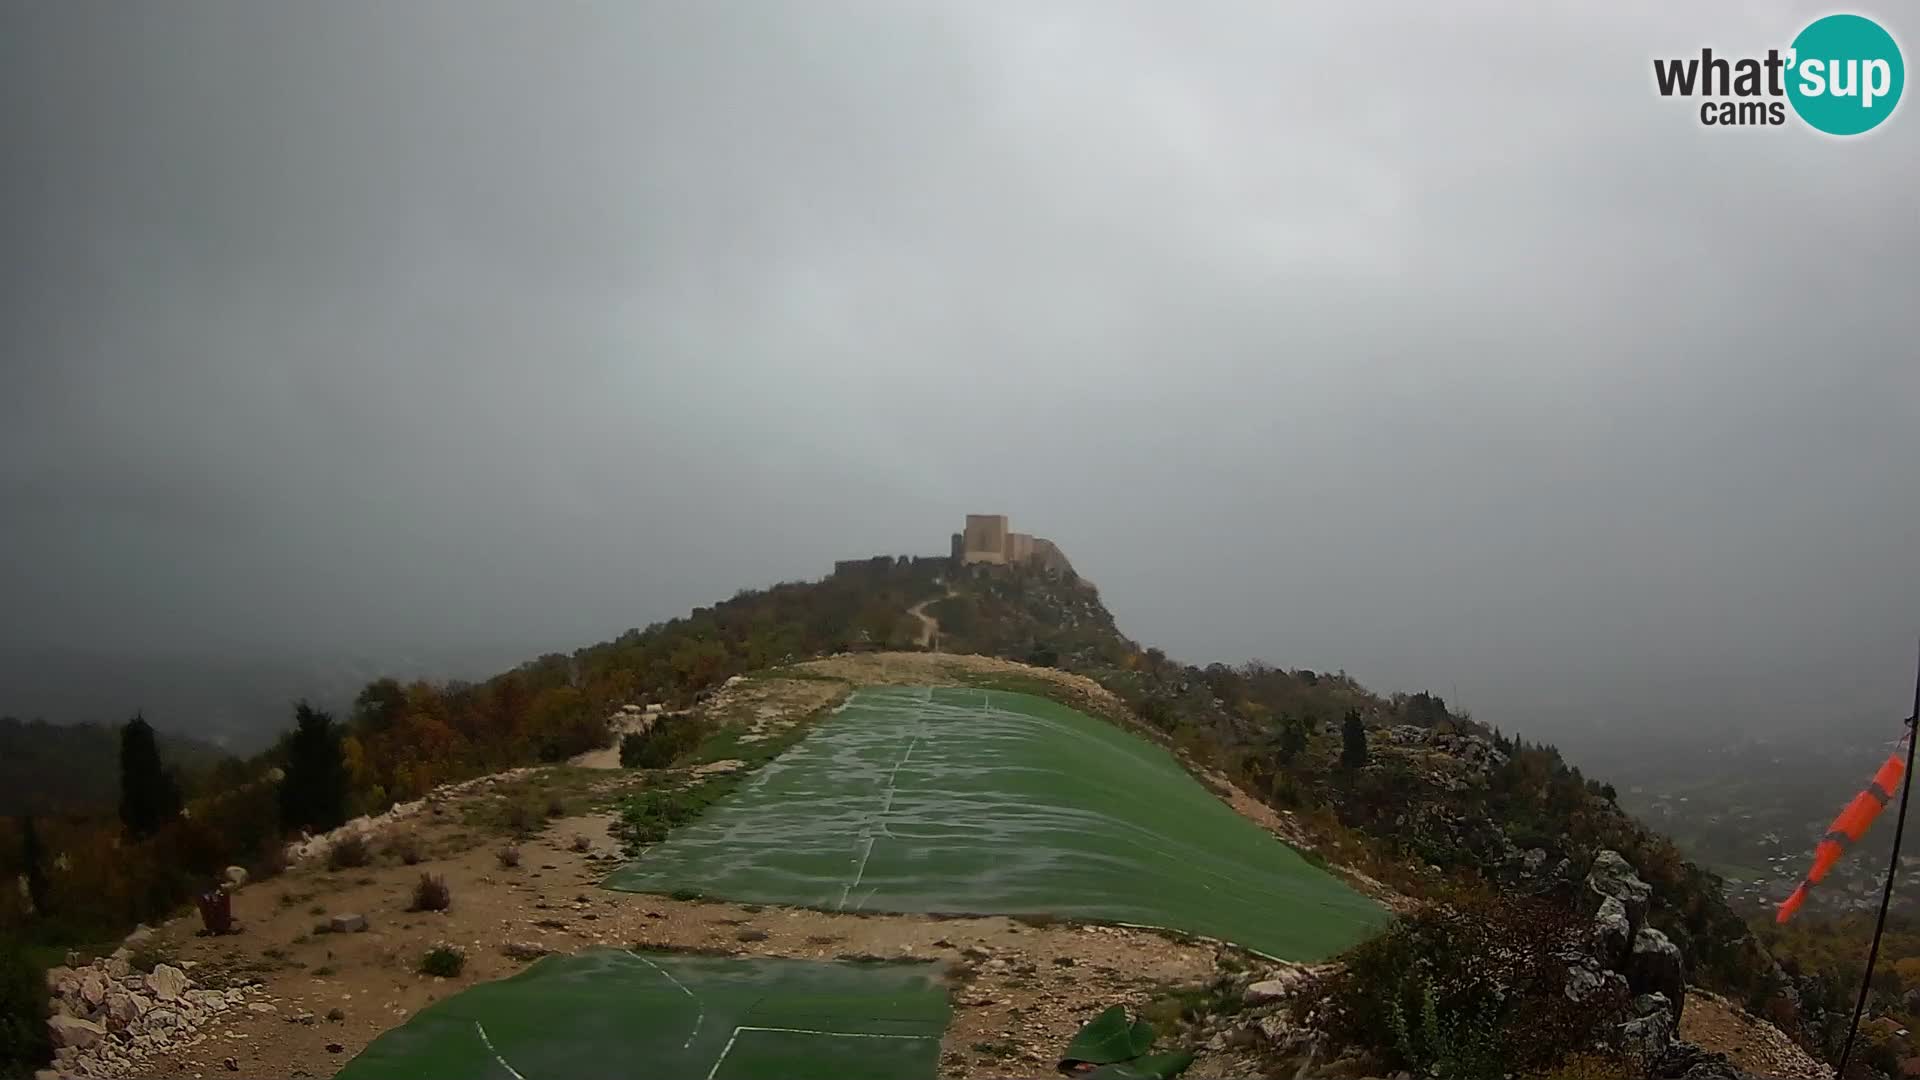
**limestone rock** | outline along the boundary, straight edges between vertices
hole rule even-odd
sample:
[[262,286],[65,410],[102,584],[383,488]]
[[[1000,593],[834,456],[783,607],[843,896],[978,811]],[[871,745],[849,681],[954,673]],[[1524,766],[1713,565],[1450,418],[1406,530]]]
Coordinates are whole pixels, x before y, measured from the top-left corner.
[[90,1010],[103,1005],[107,996],[109,983],[104,973],[96,969],[89,968],[81,974],[79,988],[79,998]]
[[48,1020],[49,1035],[55,1047],[69,1047],[80,1050],[92,1047],[106,1034],[106,1029],[94,1022],[67,1016],[55,1016]]
[[249,877],[248,873],[244,867],[233,865],[226,868],[224,872],[224,883],[231,889],[237,889],[247,884]]
[[1248,1006],[1260,1005],[1283,999],[1290,995],[1292,986],[1291,982],[1275,979],[1254,982],[1244,989],[1244,1001]]
[[1604,898],[1610,897],[1619,901],[1624,908],[1630,925],[1638,929],[1646,914],[1652,887],[1641,879],[1630,863],[1616,851],[1603,850],[1596,858],[1586,882],[1591,894],[1590,901],[1596,905]]
[[329,927],[332,933],[342,933],[361,932],[368,929],[368,923],[363,914],[342,914],[330,917]]
[[1605,967],[1618,969],[1626,962],[1633,936],[1631,925],[1624,902],[1610,895],[1601,897],[1599,908],[1594,919],[1594,935],[1601,962]]
[[1673,1040],[1677,1024],[1677,1010],[1662,993],[1653,993],[1637,996],[1633,1003],[1634,1018],[1623,1024],[1621,1030],[1625,1050],[1643,1060],[1651,1061],[1664,1056]]
[[1563,992],[1569,1000],[1579,1004],[1593,1003],[1599,1005],[1610,999],[1624,999],[1628,992],[1627,979],[1616,971],[1602,969],[1589,959],[1569,967],[1567,980]]
[[122,991],[115,991],[107,997],[105,1004],[107,1027],[111,1030],[123,1030],[139,1020],[146,1010],[142,1000],[135,995]]
[[175,1001],[190,985],[187,975],[179,968],[166,964],[160,964],[145,978],[145,985],[159,1001],[166,1002]]
[[1635,992],[1644,995],[1658,995],[1664,997],[1671,1011],[1673,1021],[1677,1023],[1681,1014],[1685,991],[1684,966],[1679,948],[1659,930],[1644,926],[1635,937],[1627,968],[1628,981]]

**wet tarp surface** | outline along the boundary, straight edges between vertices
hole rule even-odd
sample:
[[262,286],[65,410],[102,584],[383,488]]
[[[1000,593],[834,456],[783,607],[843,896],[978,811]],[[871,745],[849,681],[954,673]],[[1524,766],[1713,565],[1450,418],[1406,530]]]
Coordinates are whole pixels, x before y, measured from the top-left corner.
[[1385,924],[1384,911],[1240,815],[1190,777],[1163,747],[1041,697],[970,688],[883,688],[858,691],[843,709],[703,815],[610,876],[608,887],[661,894],[686,888],[733,901],[805,905],[826,910],[1044,915],[1163,927],[1216,937],[1289,960],[1317,960],[1343,950]]
[[951,1017],[945,990],[930,964],[866,964],[598,950],[576,956],[545,958],[515,977],[474,987],[423,1010],[405,1025],[380,1036],[337,1075],[342,1080],[564,1080],[603,1077],[653,1077],[694,1080],[930,1080],[936,1075],[941,1037]]

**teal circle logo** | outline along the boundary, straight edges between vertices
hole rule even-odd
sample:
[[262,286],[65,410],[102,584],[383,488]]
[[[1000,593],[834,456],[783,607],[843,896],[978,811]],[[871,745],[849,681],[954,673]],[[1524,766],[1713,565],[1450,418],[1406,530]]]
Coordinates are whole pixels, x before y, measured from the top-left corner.
[[1796,113],[1811,127],[1830,135],[1847,136],[1865,133],[1883,122],[1896,107],[1904,86],[1904,62],[1899,48],[1892,36],[1875,21],[1852,13],[1825,16],[1806,26],[1793,41],[1787,95]]

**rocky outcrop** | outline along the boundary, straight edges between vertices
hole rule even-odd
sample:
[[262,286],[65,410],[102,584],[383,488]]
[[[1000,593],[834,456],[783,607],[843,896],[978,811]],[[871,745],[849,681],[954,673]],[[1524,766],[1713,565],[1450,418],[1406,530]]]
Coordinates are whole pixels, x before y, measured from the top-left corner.
[[1590,908],[1596,908],[1610,898],[1620,903],[1630,925],[1637,931],[1646,916],[1651,895],[1651,886],[1641,879],[1631,864],[1616,851],[1604,850],[1598,854],[1586,880],[1590,895],[1589,900]]
[[1617,969],[1625,967],[1633,937],[1632,923],[1622,902],[1613,896],[1607,896],[1602,899],[1594,918],[1594,939],[1599,955],[1607,967]]
[[[1587,911],[1592,913],[1591,941],[1596,965],[1616,980],[1624,976],[1625,988],[1635,995],[1633,1017],[1620,1029],[1623,1041],[1643,1052],[1649,1060],[1663,1051],[1676,1032],[1683,1007],[1686,988],[1684,962],[1679,948],[1662,932],[1646,924],[1652,889],[1625,858],[1612,849],[1599,852],[1585,881]],[[1614,984],[1595,973],[1578,971],[1577,965],[1570,973],[1568,991],[1596,992],[1600,983]],[[1655,1001],[1662,1007],[1663,1023],[1656,1023],[1646,1011]]]
[[[261,1003],[259,988],[214,989],[197,986],[189,972],[190,965],[157,964],[151,972],[134,972],[130,966],[131,950],[124,946],[111,955],[85,965],[55,967],[46,972],[50,1003],[48,1030],[55,1049],[55,1066],[60,1075],[140,1075],[142,1064],[161,1054],[198,1045],[205,1037],[201,1030],[220,1014]],[[130,940],[146,940],[151,931],[130,936]]]
[[1635,936],[1627,968],[1628,983],[1636,993],[1662,995],[1668,1000],[1675,1023],[1679,1021],[1685,989],[1684,966],[1679,948],[1660,931],[1651,927],[1641,927]]
[[1621,1025],[1621,1036],[1624,1049],[1639,1060],[1650,1061],[1660,1058],[1667,1052],[1677,1030],[1677,1020],[1673,1005],[1662,993],[1640,994],[1633,999],[1631,1010],[1633,1018]]
[[1569,963],[1568,976],[1563,992],[1569,1000],[1579,1004],[1603,1007],[1608,1003],[1625,999],[1629,994],[1627,979],[1618,972],[1603,967],[1593,958],[1581,957]]

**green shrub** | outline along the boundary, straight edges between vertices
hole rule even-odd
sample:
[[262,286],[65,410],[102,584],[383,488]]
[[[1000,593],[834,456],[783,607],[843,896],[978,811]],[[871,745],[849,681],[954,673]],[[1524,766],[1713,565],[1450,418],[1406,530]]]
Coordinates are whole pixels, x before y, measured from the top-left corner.
[[1519,1071],[1552,1069],[1568,1051],[1592,1046],[1608,1027],[1625,1018],[1625,997],[1600,994],[1578,1003],[1566,997],[1567,963],[1559,957],[1582,944],[1584,927],[1571,911],[1545,903],[1480,896],[1454,905],[1431,906],[1348,953],[1345,967],[1322,984],[1318,993],[1300,995],[1295,1007],[1303,1012],[1325,1003],[1326,1029],[1338,1042],[1370,1048],[1387,1059],[1390,1066],[1450,1080],[1475,1080]]
[[449,978],[458,976],[464,968],[465,956],[463,951],[455,947],[447,945],[437,945],[424,954],[419,965],[418,972],[424,975]]
[[24,946],[16,942],[0,942],[0,1075],[29,1075],[46,1064],[52,1053],[47,1027],[48,1003],[44,970],[32,960]]
[[671,829],[698,816],[713,802],[738,785],[738,775],[730,775],[711,778],[693,787],[673,791],[647,790],[625,801],[615,831],[628,846],[656,843],[666,838]]
[[690,717],[662,717],[648,732],[627,734],[621,740],[621,763],[623,767],[656,769],[668,767],[694,750],[706,734],[704,725]]

